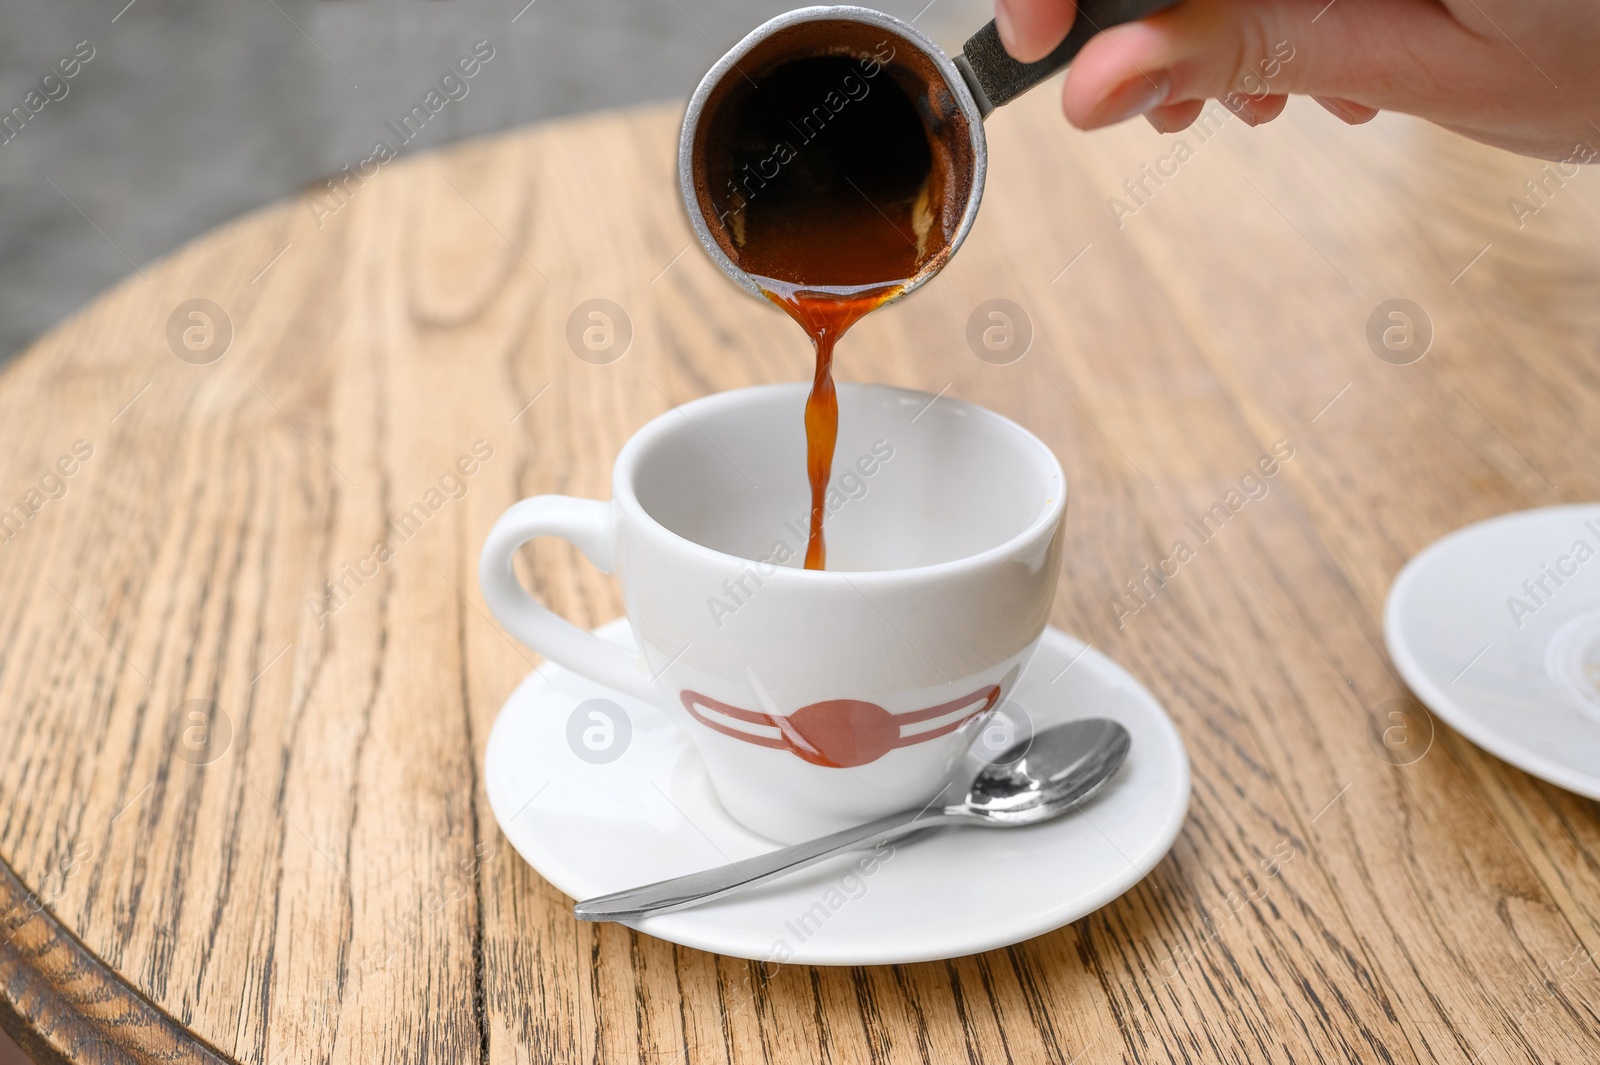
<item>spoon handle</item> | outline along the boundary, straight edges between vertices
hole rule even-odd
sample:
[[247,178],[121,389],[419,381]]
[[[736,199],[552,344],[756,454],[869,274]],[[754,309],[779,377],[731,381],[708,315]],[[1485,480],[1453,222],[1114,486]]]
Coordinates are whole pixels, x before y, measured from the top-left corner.
[[579,902],[573,907],[577,919],[589,921],[625,921],[695,906],[810,865],[847,850],[868,847],[900,837],[946,818],[948,812],[942,806],[900,812],[815,839],[718,867]]

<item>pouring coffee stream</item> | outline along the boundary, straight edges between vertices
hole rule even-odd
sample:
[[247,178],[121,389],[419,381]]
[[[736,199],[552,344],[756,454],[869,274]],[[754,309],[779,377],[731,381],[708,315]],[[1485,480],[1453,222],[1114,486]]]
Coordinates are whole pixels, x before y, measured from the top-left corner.
[[810,511],[806,569],[823,569],[826,557],[823,524],[838,418],[832,373],[835,344],[861,317],[919,287],[942,268],[966,237],[981,199],[987,160],[982,121],[989,113],[1065,67],[1095,31],[1169,8],[1175,0],[1080,0],[1074,27],[1060,46],[1039,63],[1018,63],[1003,50],[993,21],[974,35],[954,61],[912,25],[872,9],[850,6],[810,7],[780,15],[755,30],[711,68],[690,100],[680,140],[679,182],[697,238],[721,269],[741,287],[782,307],[810,336],[817,359],[805,412]]

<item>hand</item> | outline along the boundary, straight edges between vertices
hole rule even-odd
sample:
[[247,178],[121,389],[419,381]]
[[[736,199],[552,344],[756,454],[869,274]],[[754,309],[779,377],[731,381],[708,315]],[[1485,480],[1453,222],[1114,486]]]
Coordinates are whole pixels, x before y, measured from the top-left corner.
[[[1091,38],[1070,67],[1063,94],[1064,112],[1075,126],[1093,130],[1143,113],[1159,132],[1176,132],[1194,121],[1208,97],[1218,97],[1251,126],[1270,120],[1283,111],[1288,94],[1307,94],[1347,123],[1365,123],[1381,109],[1410,113],[1485,143],[1552,160],[1591,162],[1600,140],[1600,4],[1569,0],[1225,0],[1185,0],[1177,6],[1145,20],[1109,28]],[[998,29],[1008,51],[1022,62],[1041,59],[1063,39],[1075,16],[1074,0],[996,0]]]

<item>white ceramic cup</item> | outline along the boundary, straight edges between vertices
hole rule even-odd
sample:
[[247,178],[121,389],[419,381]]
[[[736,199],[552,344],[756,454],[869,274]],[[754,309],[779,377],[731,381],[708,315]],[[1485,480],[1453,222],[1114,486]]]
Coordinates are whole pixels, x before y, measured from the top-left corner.
[[[827,570],[803,570],[809,497],[803,417],[807,386],[798,382],[718,393],[669,410],[644,426],[623,446],[615,464],[609,503],[549,494],[518,502],[493,526],[481,555],[480,580],[487,603],[508,631],[550,660],[629,696],[662,706],[692,736],[719,800],[734,818],[764,837],[792,843],[929,801],[1027,662],[1047,622],[1058,577],[1067,486],[1058,461],[1041,441],[1008,418],[958,400],[881,386],[839,384],[839,429],[826,518]],[[639,653],[603,640],[559,617],[530,597],[512,571],[519,545],[542,535],[564,538],[619,581]]]

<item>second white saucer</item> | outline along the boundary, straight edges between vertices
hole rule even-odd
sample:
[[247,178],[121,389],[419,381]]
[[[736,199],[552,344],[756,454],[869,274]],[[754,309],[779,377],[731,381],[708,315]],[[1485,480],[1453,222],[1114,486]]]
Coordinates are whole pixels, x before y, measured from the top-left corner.
[[[1004,946],[1065,925],[1103,906],[1142,879],[1169,849],[1186,816],[1190,788],[1188,758],[1175,728],[1153,696],[1114,662],[1059,630],[1048,629],[1035,656],[991,725],[1007,742],[1059,721],[1100,715],[1121,722],[1133,738],[1128,761],[1102,792],[1077,813],[1048,824],[1019,829],[959,829],[851,855],[698,908],[647,918],[633,925],[644,933],[691,947],[755,960],[812,964],[889,964],[948,958]],[[720,808],[688,738],[657,709],[547,663],[518,687],[501,711],[487,745],[484,780],[493,812],[514,848],[552,884],[575,899],[593,897],[770,851],[775,845],[743,829]],[[626,619],[596,630],[606,639],[632,643]]]
[[1427,547],[1405,566],[1390,589],[1385,611],[1385,638],[1396,668],[1422,703],[1477,745],[1539,778],[1591,798],[1600,799],[1600,504],[1547,507],[1500,516],[1455,531]]

